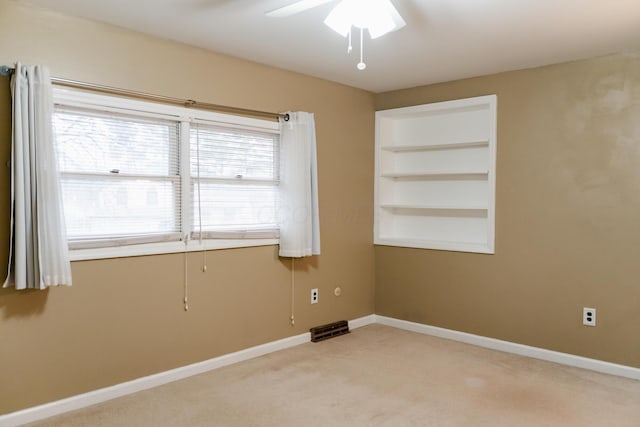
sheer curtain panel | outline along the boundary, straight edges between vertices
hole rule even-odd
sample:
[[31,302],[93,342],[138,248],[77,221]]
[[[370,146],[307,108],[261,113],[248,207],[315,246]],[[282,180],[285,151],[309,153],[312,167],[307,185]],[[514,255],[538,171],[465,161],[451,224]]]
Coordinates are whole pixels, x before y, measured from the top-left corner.
[[305,112],[289,112],[289,122],[281,119],[280,184],[280,238],[279,255],[283,257],[301,257],[320,254],[320,236],[317,179],[316,142],[314,114]]
[[52,121],[53,104],[51,83],[48,68],[41,66],[24,66],[18,63],[11,80],[12,100],[11,209],[11,239],[8,274],[3,287],[13,286],[17,289],[44,289],[49,286],[62,285],[70,286],[72,282],[65,227],[60,196],[60,181],[53,144]]

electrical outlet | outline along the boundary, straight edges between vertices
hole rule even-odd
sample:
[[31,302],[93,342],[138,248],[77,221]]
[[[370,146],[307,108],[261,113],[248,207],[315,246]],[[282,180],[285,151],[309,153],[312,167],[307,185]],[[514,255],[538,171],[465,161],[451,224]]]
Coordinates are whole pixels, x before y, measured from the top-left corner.
[[318,302],[318,288],[315,288],[311,290],[311,304],[317,304]]
[[583,325],[588,326],[596,326],[596,309],[594,308],[583,307]]

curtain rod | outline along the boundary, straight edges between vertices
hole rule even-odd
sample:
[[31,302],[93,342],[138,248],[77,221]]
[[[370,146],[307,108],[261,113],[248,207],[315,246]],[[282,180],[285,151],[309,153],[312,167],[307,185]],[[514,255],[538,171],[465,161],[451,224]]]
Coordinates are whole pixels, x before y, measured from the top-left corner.
[[[222,105],[195,101],[196,100],[176,98],[130,90],[117,88],[109,86],[83,82],[55,77],[51,77],[52,84],[68,87],[91,90],[105,93],[125,96],[182,106],[190,108],[196,108],[221,112],[269,118],[276,120],[282,117],[285,121],[289,121],[289,114],[269,112]],[[4,65],[0,67],[0,75],[9,76],[16,70],[14,68]]]

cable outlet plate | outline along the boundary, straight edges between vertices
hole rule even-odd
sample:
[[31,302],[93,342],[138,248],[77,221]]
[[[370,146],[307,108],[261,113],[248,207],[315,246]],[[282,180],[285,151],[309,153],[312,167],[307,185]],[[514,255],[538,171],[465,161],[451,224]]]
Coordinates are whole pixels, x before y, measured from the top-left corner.
[[596,326],[596,309],[594,308],[583,307],[583,325],[588,326]]
[[311,288],[310,300],[311,304],[317,304],[318,302],[318,288],[313,288],[312,290]]

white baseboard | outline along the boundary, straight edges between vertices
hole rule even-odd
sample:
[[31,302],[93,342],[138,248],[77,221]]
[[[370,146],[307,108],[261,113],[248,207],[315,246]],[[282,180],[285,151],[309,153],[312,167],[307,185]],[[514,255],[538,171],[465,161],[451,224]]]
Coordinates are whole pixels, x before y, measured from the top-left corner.
[[[49,403],[0,416],[0,427],[12,427],[43,419],[96,404],[199,374],[277,351],[293,347],[310,341],[310,333],[298,335],[275,341],[186,366],[167,371]],[[600,372],[633,379],[640,380],[640,369],[553,351],[442,328],[376,315],[368,315],[348,322],[351,330],[375,323],[424,334],[466,343],[478,346]]]
[[[182,367],[140,378],[45,404],[29,408],[0,416],[0,427],[12,427],[36,421],[103,402],[182,379],[226,366],[299,345],[311,341],[309,332],[271,342]],[[370,315],[349,321],[349,327],[353,329],[375,323],[375,315]]]
[[17,426],[93,405],[186,378],[236,363],[299,345],[311,341],[309,332],[267,343],[193,364],[129,381],[75,396],[0,416],[0,427]]
[[377,315],[374,314],[366,316],[363,317],[348,321],[349,329],[355,329],[372,324],[376,323],[376,316]]
[[478,346],[552,362],[564,365],[576,367],[631,379],[640,380],[640,369],[632,367],[574,355],[544,349],[486,337],[458,331],[382,316],[376,315],[376,323],[414,332],[466,343]]

